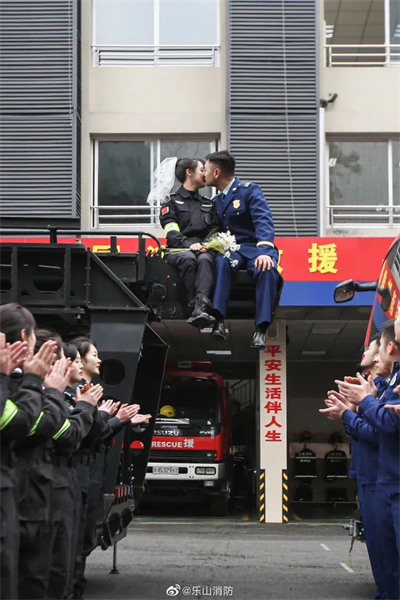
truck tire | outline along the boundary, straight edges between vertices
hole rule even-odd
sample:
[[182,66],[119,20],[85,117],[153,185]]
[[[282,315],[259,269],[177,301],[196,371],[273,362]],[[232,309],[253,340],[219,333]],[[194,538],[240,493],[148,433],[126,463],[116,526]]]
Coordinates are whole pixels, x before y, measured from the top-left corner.
[[229,500],[227,494],[220,494],[220,495],[212,497],[210,511],[212,516],[218,516],[222,517],[226,516],[228,512],[228,508]]

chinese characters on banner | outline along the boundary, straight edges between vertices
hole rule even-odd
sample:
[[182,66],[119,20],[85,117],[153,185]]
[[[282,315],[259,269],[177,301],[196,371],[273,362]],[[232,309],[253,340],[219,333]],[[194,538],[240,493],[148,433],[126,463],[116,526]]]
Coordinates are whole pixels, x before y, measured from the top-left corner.
[[266,509],[265,522],[282,522],[282,470],[287,469],[287,419],[286,376],[286,321],[277,321],[271,326],[270,331],[276,331],[276,337],[268,337],[265,350],[260,352],[259,361],[260,424],[260,468],[265,469],[266,481]]

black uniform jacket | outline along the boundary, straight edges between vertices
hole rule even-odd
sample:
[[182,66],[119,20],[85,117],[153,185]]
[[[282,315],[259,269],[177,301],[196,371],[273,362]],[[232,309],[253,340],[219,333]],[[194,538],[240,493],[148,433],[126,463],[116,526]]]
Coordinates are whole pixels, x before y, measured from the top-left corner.
[[160,222],[166,233],[168,247],[183,248],[189,248],[191,244],[204,242],[214,233],[219,230],[218,219],[215,206],[213,202],[205,196],[201,196],[198,192],[193,197],[182,185],[177,192],[171,195],[170,200],[161,207],[160,214]]

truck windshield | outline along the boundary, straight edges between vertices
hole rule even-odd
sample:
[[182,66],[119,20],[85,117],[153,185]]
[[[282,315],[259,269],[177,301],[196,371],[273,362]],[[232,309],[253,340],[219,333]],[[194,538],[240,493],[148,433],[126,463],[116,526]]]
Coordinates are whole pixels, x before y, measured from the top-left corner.
[[[190,421],[210,422],[214,425],[219,419],[219,389],[215,381],[203,378],[189,379],[185,381],[179,378],[172,378],[166,380],[161,394],[159,418],[163,418],[167,415],[174,419],[187,419]],[[170,412],[163,410],[163,407],[169,407]]]

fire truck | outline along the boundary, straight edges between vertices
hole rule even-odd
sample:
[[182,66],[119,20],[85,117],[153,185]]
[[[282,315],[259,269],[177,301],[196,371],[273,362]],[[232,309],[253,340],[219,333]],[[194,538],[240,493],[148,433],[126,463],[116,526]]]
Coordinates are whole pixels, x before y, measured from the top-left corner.
[[365,345],[368,346],[370,337],[381,330],[381,326],[384,321],[395,318],[399,307],[400,291],[400,234],[393,242],[383,260],[381,271],[378,279],[374,282],[362,283],[352,280],[348,280],[339,284],[336,288],[334,294],[335,302],[340,303],[347,302],[354,298],[355,292],[375,292],[375,295],[366,334]]
[[199,363],[181,362],[167,365],[149,458],[145,483],[146,497],[150,500],[158,497],[197,501],[203,501],[214,516],[226,516],[230,497],[232,469],[230,408],[230,397],[229,390],[221,376],[215,373],[210,362]]

